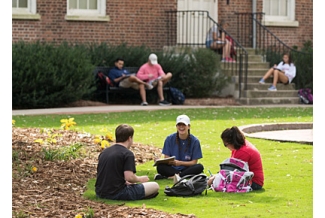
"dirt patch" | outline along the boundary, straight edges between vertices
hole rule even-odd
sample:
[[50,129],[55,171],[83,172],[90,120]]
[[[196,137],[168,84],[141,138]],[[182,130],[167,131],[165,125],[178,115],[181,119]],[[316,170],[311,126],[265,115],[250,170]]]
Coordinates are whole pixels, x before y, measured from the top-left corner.
[[[170,214],[162,211],[146,208],[145,201],[142,207],[132,208],[126,207],[122,201],[120,205],[110,205],[100,202],[92,201],[84,198],[83,194],[86,189],[86,184],[89,179],[96,177],[97,158],[102,149],[100,146],[94,143],[94,136],[89,134],[72,131],[56,130],[46,130],[34,128],[25,129],[12,127],[12,211],[13,217],[74,217],[78,214],[85,215],[89,208],[93,209],[94,217],[166,217],[195,217],[194,215],[174,214]],[[82,144],[82,156],[77,158],[63,161],[59,160],[49,161],[45,160],[45,155],[49,155],[50,152],[43,152],[70,146],[76,144]],[[154,154],[161,153],[161,149],[140,143],[134,143],[130,149],[134,152],[137,165],[154,159]],[[57,135],[56,139],[56,143],[45,143],[42,145],[34,141],[41,139],[46,142],[49,141],[49,131],[51,136]]]

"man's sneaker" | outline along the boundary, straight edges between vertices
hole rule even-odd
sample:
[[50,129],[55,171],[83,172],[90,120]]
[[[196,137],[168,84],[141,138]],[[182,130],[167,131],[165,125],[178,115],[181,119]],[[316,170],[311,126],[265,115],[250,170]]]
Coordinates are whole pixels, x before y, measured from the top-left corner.
[[260,79],[259,83],[261,84],[265,84],[265,82],[263,78],[261,79]]
[[164,106],[168,106],[172,104],[165,100],[162,101],[161,102],[160,100],[159,105]]
[[142,101],[141,106],[147,106],[149,104],[147,102],[143,102]]
[[169,178],[161,175],[162,174],[157,174],[154,176],[154,180],[168,179],[166,178]]
[[276,87],[272,85],[273,86],[271,86],[267,89],[270,91],[277,91]]
[[148,90],[149,90],[153,89],[153,85],[152,85],[149,83],[146,84]]
[[179,180],[180,182],[181,176],[180,178],[179,174],[175,174],[173,180],[174,184],[178,182]]

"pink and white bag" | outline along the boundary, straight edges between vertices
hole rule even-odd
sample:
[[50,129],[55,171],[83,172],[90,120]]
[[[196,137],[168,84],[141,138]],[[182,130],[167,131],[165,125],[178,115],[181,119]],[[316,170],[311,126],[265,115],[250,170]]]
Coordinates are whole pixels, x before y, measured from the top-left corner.
[[212,184],[211,185],[212,190],[216,191],[217,192],[233,192],[240,193],[252,191],[251,184],[252,179],[254,175],[254,173],[249,171],[248,165],[247,162],[234,158],[229,158],[220,164],[220,166],[221,170],[216,174]]

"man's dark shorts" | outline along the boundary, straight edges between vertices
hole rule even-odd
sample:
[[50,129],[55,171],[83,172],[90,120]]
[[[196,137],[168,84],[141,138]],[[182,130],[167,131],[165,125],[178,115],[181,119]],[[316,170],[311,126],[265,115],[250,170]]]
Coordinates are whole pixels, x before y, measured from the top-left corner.
[[97,197],[109,199],[114,200],[139,200],[144,199],[145,195],[145,192],[143,184],[131,184],[133,185],[128,185],[118,193],[116,195],[110,196],[98,196],[97,194]]

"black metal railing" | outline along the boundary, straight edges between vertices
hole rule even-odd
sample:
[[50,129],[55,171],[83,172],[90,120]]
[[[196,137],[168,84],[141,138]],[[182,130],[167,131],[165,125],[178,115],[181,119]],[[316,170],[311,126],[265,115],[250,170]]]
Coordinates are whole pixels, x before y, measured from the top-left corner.
[[242,45],[238,42],[236,38],[230,35],[225,29],[209,16],[209,11],[193,10],[186,10],[182,11],[166,11],[167,17],[167,31],[166,44],[167,46],[188,47],[199,47],[206,48],[206,38],[209,30],[213,25],[217,25],[219,30],[225,33],[225,36],[228,36],[232,38],[236,54],[232,58],[236,60],[236,62],[226,62],[222,63],[222,69],[226,75],[233,76],[238,76],[239,80],[239,98],[242,97],[242,90],[246,90],[247,79],[248,57],[248,53]]
[[243,46],[255,48],[256,54],[262,55],[264,61],[270,63],[270,67],[281,62],[283,53],[290,53],[293,61],[296,66],[296,76],[293,81],[295,84],[297,89],[308,87],[312,88],[313,68],[313,56],[312,52],[308,52],[300,51],[287,45],[282,41],[268,29],[263,24],[263,20],[264,13],[235,13],[237,16],[237,32],[235,35],[236,38]]

